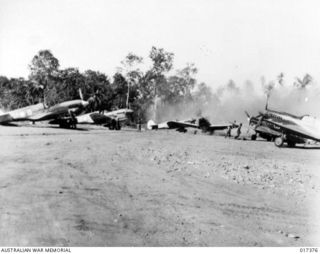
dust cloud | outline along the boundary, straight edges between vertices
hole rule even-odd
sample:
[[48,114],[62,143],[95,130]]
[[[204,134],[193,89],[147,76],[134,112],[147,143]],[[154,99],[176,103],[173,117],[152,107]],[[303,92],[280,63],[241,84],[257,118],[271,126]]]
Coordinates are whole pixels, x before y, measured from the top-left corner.
[[[290,113],[296,115],[310,115],[320,119],[320,88],[313,80],[308,86],[300,87],[290,84],[285,85],[275,82],[271,82],[267,83],[263,81],[259,84],[254,84],[248,80],[241,86],[236,85],[233,81],[229,81],[226,85],[217,88],[204,98],[199,98],[195,96],[192,99],[178,103],[172,104],[165,103],[160,99],[157,100],[157,105],[151,109],[149,116],[158,122],[170,120],[181,120],[193,118],[204,117],[208,118],[213,123],[223,123],[236,121],[246,124],[247,118],[245,111],[254,116],[265,110],[267,99],[267,95],[269,95],[268,108],[274,110]],[[156,114],[153,112],[156,108]]]

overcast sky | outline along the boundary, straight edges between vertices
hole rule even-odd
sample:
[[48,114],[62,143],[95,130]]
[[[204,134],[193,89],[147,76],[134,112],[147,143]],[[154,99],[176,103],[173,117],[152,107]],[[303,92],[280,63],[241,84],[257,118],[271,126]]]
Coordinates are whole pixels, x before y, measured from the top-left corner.
[[260,78],[263,74],[267,80],[273,79],[282,71],[287,77],[287,82],[291,83],[295,76],[302,76],[308,72],[319,82],[320,78],[320,2],[308,0],[301,1],[291,0],[178,0],[39,0],[0,0],[0,75],[11,77],[28,76],[28,65],[35,54],[42,49],[50,49],[60,62],[61,68],[77,67],[82,71],[88,69],[97,70],[112,76],[120,62],[130,51],[146,58],[152,46],[161,47],[175,54],[174,67],[181,68],[188,62],[193,62],[199,69],[198,80],[213,86],[224,84],[231,78],[239,85],[248,79],[260,84]]

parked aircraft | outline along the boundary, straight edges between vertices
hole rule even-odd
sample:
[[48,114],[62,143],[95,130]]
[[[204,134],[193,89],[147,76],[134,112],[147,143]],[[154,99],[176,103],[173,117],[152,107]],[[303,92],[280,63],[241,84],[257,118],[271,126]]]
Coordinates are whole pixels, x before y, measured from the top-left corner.
[[202,117],[197,120],[196,119],[192,119],[179,121],[178,120],[174,121],[169,121],[158,124],[155,124],[154,121],[150,120],[148,121],[147,126],[148,129],[175,129],[180,132],[186,132],[188,127],[200,129],[204,132],[208,132],[212,134],[217,130],[222,130],[226,129],[230,126],[231,128],[235,128],[239,126],[235,123],[223,124],[211,124],[207,119]]
[[268,109],[268,104],[267,102],[264,113],[260,112],[258,116],[252,118],[246,111],[246,113],[249,118],[249,123],[253,128],[256,133],[251,138],[256,140],[256,134],[259,134],[261,137],[271,141],[274,140],[275,146],[280,147],[286,142],[289,147],[293,147],[297,144],[301,143],[305,143],[309,140],[320,142],[320,120],[308,115],[298,116],[288,113]]
[[187,119],[189,120],[185,120],[179,121],[180,120],[172,121],[167,121],[162,123],[156,124],[153,120],[149,120],[147,124],[147,129],[151,130],[160,129],[175,129],[180,132],[187,132],[186,128],[190,127],[193,128],[199,128],[199,127],[196,123],[196,119]]
[[22,108],[0,114],[0,124],[5,125],[9,124],[13,122],[22,121],[30,121],[35,122],[39,121],[52,120],[48,123],[53,124],[59,124],[60,128],[61,127],[69,128],[77,126],[74,118],[74,113],[84,108],[88,105],[88,102],[83,100],[81,92],[79,90],[81,99],[68,101],[60,103],[51,107],[46,107],[44,103],[40,103]]
[[111,130],[115,129],[116,130],[120,130],[121,128],[121,123],[126,121],[129,119],[129,115],[133,113],[133,110],[129,109],[120,109],[114,111],[101,113],[97,111],[77,116],[76,118],[78,124],[93,124],[102,125],[109,128]]

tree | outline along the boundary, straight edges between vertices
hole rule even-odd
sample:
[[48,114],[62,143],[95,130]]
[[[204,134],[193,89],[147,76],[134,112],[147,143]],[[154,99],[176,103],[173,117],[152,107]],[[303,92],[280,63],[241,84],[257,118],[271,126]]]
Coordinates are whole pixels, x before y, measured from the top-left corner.
[[162,90],[161,86],[163,86],[167,84],[168,83],[163,81],[165,81],[165,74],[171,70],[173,65],[173,60],[174,54],[166,51],[162,48],[157,48],[153,46],[150,52],[149,56],[153,63],[152,67],[151,67],[150,71],[147,72],[147,76],[145,80],[149,84],[146,84],[148,88],[153,90],[153,94],[151,93],[153,100],[154,109],[153,110],[154,117],[153,117],[157,122],[157,101],[160,101],[157,90]]
[[90,95],[85,86],[85,78],[83,74],[79,72],[80,71],[76,68],[65,68],[67,69],[59,70],[58,78],[58,82],[56,85],[59,90],[58,94],[59,98],[60,101],[64,101],[72,99],[79,99],[79,89],[81,89],[82,93],[85,98],[88,98]]
[[153,63],[152,69],[153,73],[157,76],[159,76],[171,70],[173,65],[173,60],[174,54],[169,52],[167,52],[162,48],[157,48],[153,46],[150,52],[149,56],[151,59]]
[[110,110],[110,109],[112,105],[113,91],[109,79],[106,75],[102,73],[97,71],[87,70],[84,74],[84,85],[86,93],[87,94],[91,94],[91,96],[95,98],[95,103],[97,106],[96,111],[97,109],[102,110]]
[[214,95],[213,95],[211,87],[207,86],[207,84],[202,82],[198,85],[196,90],[193,95],[194,99],[197,103],[202,105],[203,106],[208,105],[212,100]]
[[128,87],[128,83],[125,77],[120,73],[116,73],[113,77],[113,81],[112,85],[113,91],[113,106],[117,108],[123,108],[126,103],[126,98]]
[[43,87],[43,96],[50,106],[58,98],[51,97],[54,95],[49,96],[49,90],[54,87],[48,87],[55,84],[54,80],[57,76],[58,73],[59,63],[58,59],[54,57],[50,50],[40,50],[38,54],[34,56],[30,65],[29,64],[30,72],[29,79],[38,84],[38,87]]
[[280,85],[283,86],[284,78],[284,73],[281,72],[277,77],[277,80]]
[[296,76],[296,81],[294,82],[294,86],[300,89],[304,89],[305,88],[309,85],[310,85],[313,80],[312,76],[307,73],[307,75],[306,73],[302,80],[297,77]]
[[143,59],[143,58],[136,55],[132,53],[129,53],[126,57],[121,63],[122,63],[122,68],[120,68],[124,74],[125,78],[127,82],[127,90],[126,107],[129,107],[130,95],[130,88],[133,87],[137,87],[138,84],[142,76],[143,75],[141,70],[139,69],[138,65],[142,63]]

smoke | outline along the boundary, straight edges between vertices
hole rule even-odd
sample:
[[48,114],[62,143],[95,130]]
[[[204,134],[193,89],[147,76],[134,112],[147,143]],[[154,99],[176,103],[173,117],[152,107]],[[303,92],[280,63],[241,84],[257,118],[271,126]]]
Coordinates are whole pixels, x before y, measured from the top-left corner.
[[211,123],[221,123],[230,122],[235,120],[238,122],[247,123],[246,111],[251,115],[256,115],[260,112],[264,111],[267,99],[269,95],[268,108],[289,113],[296,115],[303,115],[307,114],[315,117],[320,118],[320,89],[314,81],[311,81],[308,86],[285,85],[281,82],[272,81],[267,83],[263,78],[260,84],[254,84],[248,80],[241,86],[236,85],[232,80],[225,85],[217,88],[209,94],[201,95],[194,93],[193,98],[182,102],[169,104],[160,99],[157,100],[156,122],[180,119],[196,118],[202,116],[207,117]]

